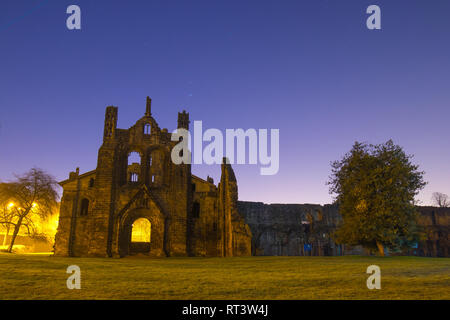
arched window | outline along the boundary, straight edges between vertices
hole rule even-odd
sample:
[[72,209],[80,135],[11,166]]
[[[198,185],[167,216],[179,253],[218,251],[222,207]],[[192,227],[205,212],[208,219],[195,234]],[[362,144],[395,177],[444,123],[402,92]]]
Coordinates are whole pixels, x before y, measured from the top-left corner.
[[133,151],[129,153],[128,158],[128,165],[131,165],[135,163],[140,164],[141,162],[141,157],[139,153],[140,152]]
[[89,207],[89,200],[85,198],[83,198],[81,202],[81,207],[80,214],[81,216],[85,216],[88,215]]
[[151,125],[149,124],[145,124],[144,127],[144,134],[146,135],[150,135],[151,133]]
[[91,189],[94,185],[94,180],[92,177],[89,181],[89,186]]
[[138,182],[139,178],[139,176],[141,173],[141,156],[139,152],[133,151],[129,153],[128,157],[127,176],[128,182],[134,182],[132,183]]

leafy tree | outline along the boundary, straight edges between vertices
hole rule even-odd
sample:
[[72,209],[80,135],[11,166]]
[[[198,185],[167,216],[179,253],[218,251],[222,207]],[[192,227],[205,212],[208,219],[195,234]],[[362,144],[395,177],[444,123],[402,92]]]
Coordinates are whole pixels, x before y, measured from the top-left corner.
[[3,202],[8,200],[9,218],[8,225],[14,227],[10,244],[7,251],[12,253],[13,245],[21,227],[25,227],[28,233],[32,235],[34,228],[34,220],[40,218],[45,218],[51,215],[57,204],[58,194],[56,190],[57,186],[56,180],[51,176],[39,168],[34,168],[24,174],[16,177],[14,181],[0,184],[0,198]]
[[335,199],[339,207],[343,220],[334,235],[338,243],[344,243],[352,245],[360,245],[371,250],[378,248],[380,255],[384,256],[384,247],[395,249],[407,246],[418,240],[417,214],[415,204],[415,197],[426,184],[423,179],[424,172],[418,171],[418,166],[411,163],[412,156],[406,155],[402,148],[390,140],[383,144],[374,145],[356,142],[350,151],[339,161],[332,162],[332,174],[328,183],[330,187],[330,193],[336,195]]

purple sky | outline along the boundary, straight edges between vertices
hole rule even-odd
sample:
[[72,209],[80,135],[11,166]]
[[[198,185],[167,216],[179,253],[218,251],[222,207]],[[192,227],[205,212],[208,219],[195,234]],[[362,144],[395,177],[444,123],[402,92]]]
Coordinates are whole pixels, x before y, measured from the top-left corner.
[[[411,155],[426,173],[427,186],[418,199],[427,205],[434,190],[450,194],[450,141],[449,137],[450,101],[450,1],[323,1],[261,1],[245,0],[187,1],[68,1],[56,0],[16,1],[0,1],[0,180],[6,180],[35,166],[45,169],[62,181],[77,165],[82,173],[94,169],[102,137],[105,106],[119,106],[119,128],[128,128],[145,113],[145,98],[148,94],[153,100],[152,111],[161,128],[176,128],[177,112],[186,109],[192,120],[202,120],[204,128],[280,128],[280,170],[276,176],[259,176],[259,166],[234,165],[239,184],[240,200],[291,203],[328,203],[332,200],[325,183],[330,173],[330,162],[341,158],[357,140],[378,144],[391,138]],[[71,4],[80,5],[82,14],[82,31],[71,31],[66,28],[66,7]],[[381,6],[382,30],[369,31],[366,27],[366,9],[371,3]],[[209,174],[219,181],[220,166],[193,166],[193,173],[203,177]]]

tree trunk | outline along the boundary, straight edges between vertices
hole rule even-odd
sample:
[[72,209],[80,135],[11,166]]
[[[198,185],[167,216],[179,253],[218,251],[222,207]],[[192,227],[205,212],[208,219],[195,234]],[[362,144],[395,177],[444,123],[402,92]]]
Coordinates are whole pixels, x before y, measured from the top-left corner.
[[8,249],[7,252],[11,253],[12,251],[15,240],[19,232],[23,218],[22,215],[17,222],[15,226],[11,241]]
[[7,240],[8,234],[9,236],[9,231],[10,227],[9,224],[7,224],[6,229],[6,234],[4,235],[3,244],[1,245],[6,246]]
[[376,244],[378,248],[380,255],[381,256],[385,256],[384,249],[384,248],[383,244],[378,241],[376,241]]

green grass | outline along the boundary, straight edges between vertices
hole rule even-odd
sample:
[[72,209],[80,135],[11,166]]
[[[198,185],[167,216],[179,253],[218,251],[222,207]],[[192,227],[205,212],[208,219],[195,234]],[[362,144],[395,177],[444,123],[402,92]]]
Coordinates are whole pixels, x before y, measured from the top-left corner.
[[[356,256],[336,257],[250,257],[228,258],[173,258],[155,259],[131,257],[122,259],[94,258],[64,258],[41,255],[20,255],[1,253],[0,258],[0,299],[450,299],[450,258],[390,257],[381,258]],[[66,268],[73,263],[81,268],[81,290],[69,290],[66,286],[67,277]],[[373,264],[381,267],[381,290],[368,290],[366,284],[367,277],[366,268]]]

